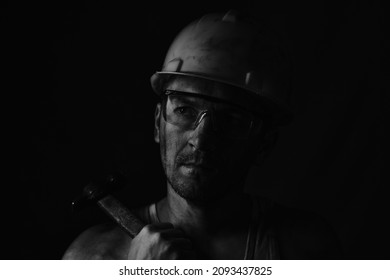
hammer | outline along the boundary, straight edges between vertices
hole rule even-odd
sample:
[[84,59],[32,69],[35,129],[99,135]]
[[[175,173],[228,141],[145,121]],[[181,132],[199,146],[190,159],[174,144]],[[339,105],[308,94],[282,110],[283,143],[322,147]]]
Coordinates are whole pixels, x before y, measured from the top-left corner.
[[101,209],[112,219],[133,239],[141,230],[145,224],[118,200],[111,194],[114,190],[121,188],[125,185],[126,179],[124,175],[120,173],[109,175],[103,183],[91,183],[84,187],[82,194],[72,202],[72,209],[73,211],[77,210],[88,202],[96,202]]

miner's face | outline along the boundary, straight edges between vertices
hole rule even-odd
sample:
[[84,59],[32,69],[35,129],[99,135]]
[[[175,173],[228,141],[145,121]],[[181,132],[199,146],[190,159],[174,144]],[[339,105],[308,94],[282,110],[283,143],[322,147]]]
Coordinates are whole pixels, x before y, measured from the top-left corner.
[[[235,105],[207,98],[213,94],[206,91],[204,96],[189,93],[193,92],[193,84],[182,83],[178,86],[174,84],[171,88],[176,89],[166,91],[163,100],[156,108],[155,140],[160,143],[161,159],[168,182],[175,192],[184,198],[196,202],[206,202],[216,199],[233,190],[242,184],[257,148],[256,138],[254,132],[259,130],[260,122],[254,119],[253,114]],[[214,85],[212,91],[218,90]]]

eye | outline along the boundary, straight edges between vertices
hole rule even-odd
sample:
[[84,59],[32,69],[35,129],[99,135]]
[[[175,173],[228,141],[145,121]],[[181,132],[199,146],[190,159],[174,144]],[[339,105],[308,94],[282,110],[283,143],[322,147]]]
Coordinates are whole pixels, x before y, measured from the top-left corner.
[[190,118],[196,117],[196,112],[194,108],[186,106],[182,106],[174,109],[175,114],[185,117]]

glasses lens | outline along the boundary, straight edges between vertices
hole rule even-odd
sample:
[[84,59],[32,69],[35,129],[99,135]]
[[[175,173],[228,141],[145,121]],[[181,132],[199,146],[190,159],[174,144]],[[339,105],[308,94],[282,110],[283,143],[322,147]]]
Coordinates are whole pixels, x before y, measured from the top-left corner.
[[[205,103],[203,99],[201,103],[199,102],[200,98],[191,97],[191,98],[181,95],[168,95],[163,105],[163,113],[165,121],[182,129],[195,129],[196,123],[204,112],[207,110],[208,114],[211,118],[213,130],[219,134],[232,138],[247,138],[252,128],[253,118],[251,114],[231,105],[221,104],[211,104],[212,102]],[[207,107],[203,105],[208,104]]]
[[252,119],[248,116],[244,114],[238,112],[233,109],[226,112],[216,112],[213,116],[213,124],[215,124],[215,127],[218,132],[232,138],[246,138],[251,130],[252,124]]
[[196,121],[199,113],[199,111],[194,105],[194,104],[185,99],[179,96],[171,95],[166,99],[165,110],[165,120],[170,123],[184,129],[190,129]]

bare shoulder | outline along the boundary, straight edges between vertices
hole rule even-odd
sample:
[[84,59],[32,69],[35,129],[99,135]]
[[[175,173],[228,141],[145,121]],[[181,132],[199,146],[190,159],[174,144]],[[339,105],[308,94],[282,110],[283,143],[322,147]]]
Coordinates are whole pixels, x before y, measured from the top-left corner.
[[[121,259],[127,259],[128,250],[130,247],[131,237],[124,232],[119,226],[114,223],[107,223],[94,226],[84,231],[73,241],[64,254],[62,259],[67,260],[78,260],[85,259],[83,260]],[[147,206],[142,206],[131,211],[147,224],[148,221]]]
[[334,229],[327,219],[316,213],[300,209],[290,208],[282,206],[277,206],[272,218],[275,228],[280,247],[282,258],[287,259],[342,259],[342,251],[338,237]]
[[109,224],[103,224],[91,227],[80,234],[71,244],[63,255],[63,260],[84,260],[121,259],[126,258],[127,249],[131,240],[131,238],[127,235],[116,225],[111,223]]

